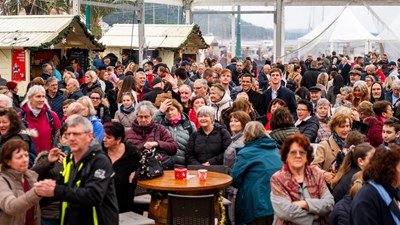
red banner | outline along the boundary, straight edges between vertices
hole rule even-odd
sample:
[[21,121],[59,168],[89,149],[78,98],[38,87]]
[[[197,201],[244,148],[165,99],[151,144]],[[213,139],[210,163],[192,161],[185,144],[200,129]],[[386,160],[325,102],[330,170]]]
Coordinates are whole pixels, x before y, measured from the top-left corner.
[[12,80],[21,81],[25,81],[26,79],[25,57],[25,51],[23,50],[13,50],[12,55],[12,70],[11,75],[12,73]]

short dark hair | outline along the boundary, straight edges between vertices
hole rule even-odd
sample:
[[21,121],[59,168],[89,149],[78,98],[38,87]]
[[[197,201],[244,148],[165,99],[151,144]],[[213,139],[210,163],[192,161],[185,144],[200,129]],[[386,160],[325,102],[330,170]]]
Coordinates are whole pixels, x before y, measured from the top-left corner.
[[281,99],[277,98],[273,99],[270,103],[267,108],[267,112],[271,112],[271,109],[273,105],[278,104],[282,106],[287,108],[288,107],[286,103],[286,102]]
[[270,74],[272,74],[274,72],[278,72],[282,77],[282,70],[281,69],[276,67],[277,68],[273,68],[270,70]]
[[294,127],[294,121],[293,117],[290,112],[287,108],[282,107],[277,109],[276,110],[272,115],[270,123],[271,130],[274,130],[280,128]]
[[213,75],[213,70],[209,68],[207,70],[206,68],[203,74],[203,79],[207,78],[208,77],[212,77]]
[[381,101],[374,102],[373,105],[373,110],[376,116],[382,116],[383,113],[387,111],[387,106],[391,106],[391,103],[385,100],[381,100]]
[[313,107],[311,102],[307,100],[303,99],[302,99],[298,101],[297,105],[298,105],[302,104],[306,106],[308,111],[311,112],[313,112]]
[[301,134],[295,134],[287,136],[282,146],[281,151],[281,161],[285,163],[287,159],[287,156],[290,150],[290,148],[293,143],[297,143],[300,146],[304,148],[304,149],[307,153],[307,158],[308,162],[311,162],[313,151],[313,149],[310,143],[310,141],[305,135]]
[[385,119],[384,125],[391,127],[393,127],[395,130],[395,132],[399,132],[400,130],[400,120],[394,117],[392,117],[390,118],[386,120]]
[[156,61],[161,62],[162,62],[162,57],[159,57],[159,56],[155,58]]
[[23,150],[28,152],[29,148],[27,142],[21,139],[9,139],[3,146],[1,156],[1,161],[0,161],[2,166],[1,166],[3,170],[9,168],[11,167],[6,163],[12,159],[12,153],[15,151]]
[[185,69],[181,68],[177,68],[174,72],[176,76],[183,80],[186,80],[187,78],[187,71],[186,73]]
[[117,122],[108,122],[104,124],[104,133],[108,135],[112,136],[116,139],[121,138],[121,140],[122,142],[125,138],[125,131],[124,127],[121,123]]
[[0,109],[0,116],[4,116],[8,117],[11,126],[10,127],[7,133],[2,135],[1,139],[5,140],[11,137],[20,133],[23,128],[23,123],[21,118],[16,111],[12,108],[10,108],[2,109],[4,108]]

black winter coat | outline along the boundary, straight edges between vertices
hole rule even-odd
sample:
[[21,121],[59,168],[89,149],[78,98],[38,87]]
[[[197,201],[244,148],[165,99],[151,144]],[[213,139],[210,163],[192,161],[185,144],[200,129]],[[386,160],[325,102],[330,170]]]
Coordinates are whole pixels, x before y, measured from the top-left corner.
[[350,217],[351,204],[352,200],[349,195],[346,195],[346,196],[336,204],[334,206],[333,210],[329,216],[329,219],[328,224],[331,225],[348,225],[350,224],[349,215]]
[[80,88],[83,95],[87,95],[88,96],[90,92],[94,90],[95,89],[101,89],[101,85],[99,81],[98,80],[96,81],[91,85],[93,86],[87,87],[89,86],[85,83],[81,84]]
[[102,124],[106,123],[107,122],[111,122],[111,116],[109,108],[105,106],[102,104],[100,104],[96,109],[95,107],[96,112],[96,116],[98,117]]
[[231,143],[231,137],[227,129],[218,123],[214,123],[214,127],[210,134],[206,135],[201,126],[196,133],[195,131],[190,137],[187,145],[186,152],[186,161],[188,165],[199,165],[208,162],[212,165],[222,165],[224,152]]
[[[277,98],[278,98],[284,101],[287,105],[290,111],[294,118],[297,118],[296,112],[297,104],[294,93],[289,89],[282,86],[278,89],[277,94]],[[265,99],[265,102],[267,108],[272,100],[272,89],[270,88],[265,91],[264,91],[263,95]]]
[[305,72],[301,81],[301,86],[303,86],[307,88],[308,90],[311,87],[316,85],[318,76],[320,73],[321,72],[316,69],[311,69]]
[[142,101],[146,101],[145,100],[152,102],[154,104],[156,100],[158,94],[164,93],[164,90],[158,87],[154,88],[152,91],[145,93],[147,94],[144,94]]
[[[79,161],[71,166],[69,180],[67,184],[64,183],[64,177],[60,175],[54,190],[54,199],[60,201],[64,201],[68,202],[68,211],[65,218],[64,224],[94,224],[93,207],[95,205],[98,225],[111,225],[118,224],[118,203],[114,183],[114,171],[109,157],[103,152],[100,144],[94,139],[88,149]],[[75,160],[68,155],[66,160]],[[76,184],[80,181],[79,188]],[[83,165],[81,168],[81,162]]]
[[[122,213],[134,210],[134,201],[133,201],[137,184],[136,178],[132,183],[129,183],[129,177],[131,173],[136,171],[139,166],[140,154],[137,149],[133,144],[129,142],[125,142],[125,151],[123,155],[117,160],[112,165],[115,173],[114,180],[115,187],[117,196],[118,202],[119,213]],[[103,147],[104,151],[107,153],[107,149]]]
[[319,121],[318,119],[314,114],[311,118],[305,121],[303,121],[296,127],[299,129],[300,133],[305,135],[305,136],[309,138],[311,143],[315,143],[315,142],[319,128]]

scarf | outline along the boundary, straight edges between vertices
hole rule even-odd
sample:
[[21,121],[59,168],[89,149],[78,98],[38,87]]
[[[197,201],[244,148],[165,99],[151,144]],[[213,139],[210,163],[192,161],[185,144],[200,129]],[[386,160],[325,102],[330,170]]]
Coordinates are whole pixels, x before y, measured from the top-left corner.
[[345,144],[344,140],[338,136],[336,132],[334,130],[332,133],[332,136],[336,143],[337,143],[341,150],[344,148]]
[[120,110],[122,113],[129,114],[133,111],[135,107],[133,103],[131,106],[132,107],[127,108],[129,109],[124,108],[124,106],[122,105],[120,106]]
[[[291,172],[289,167],[287,163],[286,163],[281,170],[274,175],[271,180],[271,190],[273,194],[286,199],[290,198],[292,202],[300,200],[299,185],[295,178]],[[311,167],[306,164],[304,171],[305,176],[304,181],[307,185],[307,189],[311,197],[317,199],[321,198],[322,194],[326,191],[327,187],[322,173],[318,171],[315,167]],[[278,219],[278,225],[289,225],[293,223],[284,220]],[[321,225],[326,225],[327,221],[326,217],[321,216],[319,220]]]
[[33,109],[29,102],[27,103],[30,110],[31,110],[35,117],[38,117],[42,109]]
[[172,125],[174,128],[182,119],[182,117],[180,113],[176,118],[171,119],[167,119]]

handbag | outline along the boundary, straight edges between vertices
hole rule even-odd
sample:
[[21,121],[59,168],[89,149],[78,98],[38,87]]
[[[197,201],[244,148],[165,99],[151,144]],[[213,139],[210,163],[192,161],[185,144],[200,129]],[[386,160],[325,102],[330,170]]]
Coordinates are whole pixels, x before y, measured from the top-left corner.
[[157,153],[155,148],[151,148],[153,149],[144,149],[141,154],[141,158],[139,162],[138,177],[139,180],[148,180],[153,179],[159,177],[163,175],[163,168],[161,164],[161,162],[160,155]]
[[[155,152],[160,155],[160,159],[162,167],[165,170],[173,170],[174,168],[174,164],[175,164],[173,156],[168,155],[164,150],[159,147],[156,147],[156,151]],[[154,136],[154,140],[157,140],[156,137],[157,130],[157,126],[155,127]]]

